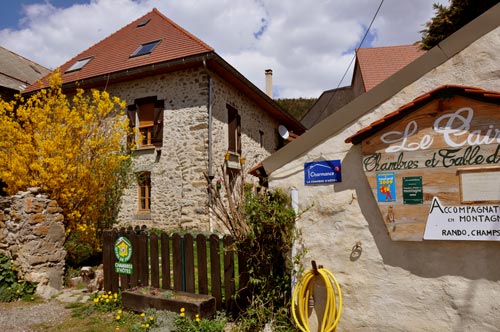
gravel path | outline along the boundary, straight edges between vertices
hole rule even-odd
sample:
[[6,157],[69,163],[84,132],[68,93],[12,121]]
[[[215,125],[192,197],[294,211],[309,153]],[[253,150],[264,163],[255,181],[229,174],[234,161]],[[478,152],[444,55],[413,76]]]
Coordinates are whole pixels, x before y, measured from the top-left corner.
[[35,331],[31,327],[42,323],[50,325],[61,321],[64,317],[69,316],[71,311],[69,309],[65,309],[63,304],[56,300],[52,300],[47,302],[39,303],[16,302],[12,303],[0,303],[0,331],[19,332],[28,332]]
[[0,302],[0,331],[11,332],[27,332],[40,331],[40,329],[36,330],[32,327],[42,324],[47,324],[44,326],[50,326],[55,325],[71,315],[71,309],[65,309],[67,303],[80,301],[84,301],[88,298],[82,295],[82,291],[63,291],[54,299],[43,302],[28,302],[20,301],[9,303],[4,303]]

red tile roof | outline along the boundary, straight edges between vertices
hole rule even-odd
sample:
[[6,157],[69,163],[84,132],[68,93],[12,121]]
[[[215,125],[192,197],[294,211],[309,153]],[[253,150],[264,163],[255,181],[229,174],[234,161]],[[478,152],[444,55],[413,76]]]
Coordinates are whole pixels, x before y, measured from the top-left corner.
[[425,53],[425,51],[419,49],[418,45],[402,45],[400,46],[395,46],[368,48],[361,48],[356,50],[357,63],[358,63],[364,83],[365,91],[368,91],[398,71]]
[[[230,84],[250,98],[266,112],[297,134],[302,134],[305,130],[304,126],[289,114],[281,109],[275,102],[217,54],[214,49],[167,18],[156,9],[134,21],[73,58],[60,67],[63,83],[63,88],[69,91],[77,86],[83,88],[101,88],[122,81],[130,80],[152,75],[203,66],[216,73]],[[158,40],[162,41],[148,54],[131,57],[140,45]],[[79,70],[65,73],[75,62],[89,57],[93,58]],[[39,81],[27,88],[24,92],[29,93],[41,88]],[[43,86],[47,86],[48,75],[42,81]],[[147,24],[138,26],[148,20]]]
[[358,144],[364,139],[372,135],[376,132],[414,111],[434,99],[444,96],[461,95],[477,99],[486,99],[491,102],[500,103],[500,92],[487,91],[479,88],[455,85],[443,85],[416,98],[412,101],[402,106],[395,111],[372,123],[346,139],[345,142],[348,143]]
[[[206,53],[215,51],[211,47],[166,17],[155,8],[150,12],[127,25],[73,58],[61,66],[60,70],[62,74],[63,84],[135,68]],[[142,44],[159,40],[161,41],[151,53],[140,56],[130,57],[133,52]],[[75,62],[90,57],[94,57],[81,70],[65,73]],[[27,88],[28,92],[41,88],[37,83]],[[138,27],[139,23],[149,20],[144,26]],[[47,78],[44,78],[43,83],[47,85]]]

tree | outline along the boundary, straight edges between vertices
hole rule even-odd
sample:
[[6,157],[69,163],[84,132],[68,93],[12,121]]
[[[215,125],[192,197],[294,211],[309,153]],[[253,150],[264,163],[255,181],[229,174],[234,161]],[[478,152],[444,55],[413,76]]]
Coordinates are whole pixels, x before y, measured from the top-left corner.
[[28,97],[17,96],[11,103],[0,100],[0,130],[3,135],[0,145],[0,177],[7,186],[6,191],[11,194],[29,187],[39,187],[52,199],[57,201],[64,215],[67,234],[78,233],[80,240],[96,246],[100,229],[104,226],[103,222],[112,222],[116,216],[116,210],[109,205],[118,204],[120,192],[126,184],[126,168],[130,161],[130,153],[124,146],[129,129],[128,120],[124,113],[125,104],[116,97],[110,97],[108,93],[95,90],[88,92],[78,89],[70,99],[63,93],[60,73],[56,73],[50,79],[50,86],[40,90]]
[[425,24],[426,29],[420,31],[422,35],[421,44],[421,48],[425,50],[429,50],[443,40],[480,15],[499,2],[499,0],[450,0],[450,4],[449,7],[440,4],[434,3],[433,8],[436,13],[432,19]]

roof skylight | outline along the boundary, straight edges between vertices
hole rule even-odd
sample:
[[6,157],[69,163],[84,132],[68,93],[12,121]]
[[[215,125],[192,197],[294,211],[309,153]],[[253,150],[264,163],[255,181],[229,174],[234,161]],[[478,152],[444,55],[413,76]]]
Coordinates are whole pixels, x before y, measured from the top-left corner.
[[89,62],[94,58],[92,57],[88,57],[83,59],[78,60],[65,71],[66,73],[79,70],[81,69]]
[[138,23],[137,27],[141,27],[146,25],[150,20],[150,18],[146,18],[148,19],[145,19]]
[[150,42],[140,45],[130,56],[130,57],[134,57],[142,55],[151,53],[156,46],[160,43],[160,40],[157,41],[151,42]]

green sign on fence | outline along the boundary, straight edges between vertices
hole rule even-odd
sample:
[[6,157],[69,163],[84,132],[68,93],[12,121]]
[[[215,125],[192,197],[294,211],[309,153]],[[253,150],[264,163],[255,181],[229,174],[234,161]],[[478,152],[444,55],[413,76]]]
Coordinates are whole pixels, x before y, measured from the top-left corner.
[[116,258],[119,261],[115,263],[115,271],[120,274],[132,274],[133,268],[132,264],[128,262],[132,255],[132,245],[129,239],[125,237],[119,237],[116,241],[114,246],[114,250]]
[[115,265],[115,272],[116,272],[120,274],[126,274],[131,275],[133,272],[133,265],[129,263],[124,263],[116,262]]

